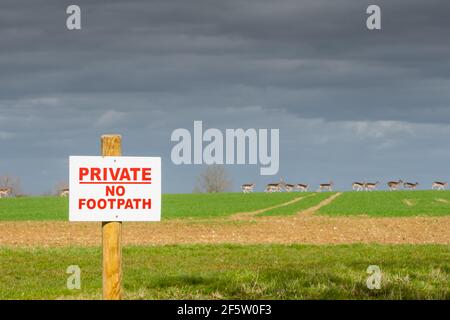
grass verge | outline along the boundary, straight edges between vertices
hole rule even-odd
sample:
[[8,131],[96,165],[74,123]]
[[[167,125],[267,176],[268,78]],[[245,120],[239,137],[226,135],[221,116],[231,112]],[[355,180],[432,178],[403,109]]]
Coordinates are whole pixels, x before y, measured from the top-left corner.
[[[286,245],[257,245],[245,246],[225,245],[185,245],[125,248],[123,254],[124,286],[125,299],[450,299],[450,247],[441,245],[340,245],[336,246]],[[33,249],[1,248],[0,256],[0,299],[101,299],[101,248],[39,248]],[[70,265],[78,265],[81,269],[81,290],[69,290],[65,287],[68,276],[65,269]],[[369,265],[378,265],[382,272],[381,290],[369,290],[366,285],[368,275],[366,271]]]

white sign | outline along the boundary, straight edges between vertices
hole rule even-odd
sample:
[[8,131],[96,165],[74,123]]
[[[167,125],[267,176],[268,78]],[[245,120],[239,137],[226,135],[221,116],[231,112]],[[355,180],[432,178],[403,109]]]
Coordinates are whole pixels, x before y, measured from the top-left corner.
[[160,221],[161,213],[161,157],[113,157],[91,156],[70,156],[69,221]]

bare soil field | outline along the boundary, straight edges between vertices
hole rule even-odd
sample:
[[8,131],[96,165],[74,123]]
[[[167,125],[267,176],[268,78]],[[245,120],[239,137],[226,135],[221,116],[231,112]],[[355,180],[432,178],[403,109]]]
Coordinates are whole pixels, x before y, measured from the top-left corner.
[[[221,243],[240,244],[336,244],[365,243],[394,244],[450,244],[450,217],[388,217],[376,218],[359,216],[355,217],[330,217],[313,214],[322,207],[340,195],[337,194],[311,209],[293,216],[255,217],[256,212],[250,213],[241,213],[235,217],[211,219],[183,219],[171,220],[154,223],[124,223],[123,232],[123,240],[126,245],[196,244],[217,244]],[[10,222],[0,222],[0,246],[25,247],[98,246],[101,240],[101,230],[100,223],[77,223],[54,221],[14,221]]]
[[[276,208],[281,208],[305,201],[312,196],[295,198],[287,202],[254,211],[242,212],[229,216],[206,219],[198,218],[188,218],[164,220],[156,223],[123,223],[123,240],[125,245],[199,244],[340,244],[362,243],[395,244],[450,244],[450,216],[377,217],[363,216],[329,216],[316,214],[320,209],[339,199],[342,193],[331,194],[331,195],[315,205],[293,215],[263,216],[260,214]],[[11,247],[51,247],[74,246],[97,246],[101,244],[101,224],[93,222],[76,223],[65,221],[1,221],[0,226],[0,246]]]

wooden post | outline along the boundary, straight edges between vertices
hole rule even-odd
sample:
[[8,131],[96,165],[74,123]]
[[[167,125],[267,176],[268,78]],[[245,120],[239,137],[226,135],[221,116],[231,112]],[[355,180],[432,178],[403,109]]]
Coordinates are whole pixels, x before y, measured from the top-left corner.
[[[120,300],[122,297],[121,285],[122,275],[122,222],[102,222],[102,234],[103,256],[103,300]],[[101,152],[102,156],[121,156],[121,135],[102,135],[101,140]]]

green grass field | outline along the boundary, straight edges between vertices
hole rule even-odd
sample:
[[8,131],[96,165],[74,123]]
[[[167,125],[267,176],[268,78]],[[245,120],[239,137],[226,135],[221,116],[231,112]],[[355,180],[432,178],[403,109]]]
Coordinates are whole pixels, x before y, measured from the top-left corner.
[[264,212],[257,216],[268,216],[289,215],[293,215],[301,211],[317,205],[322,201],[328,198],[334,194],[336,194],[332,192],[327,192],[323,193],[307,193],[307,196],[301,200],[288,205],[272,209]]
[[[240,193],[222,193],[218,194],[171,194],[163,195],[162,200],[162,219],[183,218],[206,218],[226,216],[236,213],[252,211],[277,205],[291,200],[302,195],[298,193],[275,193],[271,194],[259,193],[244,194]],[[68,199],[57,197],[24,197],[20,198],[8,198],[0,199],[0,221],[15,220],[68,220]]]
[[348,216],[355,215],[365,215],[377,217],[398,216],[398,217],[409,216],[441,216],[450,214],[450,191],[398,191],[392,192],[388,191],[366,192],[345,192],[330,204],[320,209],[319,214]]
[[265,208],[284,203],[296,198],[304,195],[297,193],[274,193],[270,194],[264,193],[251,193],[247,194],[239,193],[225,193],[221,194],[189,194],[167,195],[163,195],[163,207],[162,214],[163,218],[179,218],[186,217],[205,218],[225,216],[237,213],[254,211]]
[[[239,193],[226,193],[222,194],[171,194],[163,195],[163,206],[162,215],[163,219],[182,218],[207,218],[228,216],[236,213],[254,211],[287,202],[298,197],[308,197],[290,205],[272,209],[260,214],[264,216],[277,215],[291,215],[315,205],[333,194],[331,193],[274,193],[270,194],[262,193],[243,194]],[[412,216],[419,215],[438,216],[450,214],[450,191],[399,191],[395,192],[380,191],[376,192],[345,192],[331,203],[320,210],[318,214],[337,215],[401,216]],[[24,197],[22,198],[9,198],[0,200],[0,220],[68,220],[68,199],[56,197]]]
[[[249,194],[235,193],[224,193],[222,194],[171,194],[163,195],[162,219],[183,218],[208,218],[229,216],[236,213],[249,212],[281,204],[299,197],[308,197],[295,203],[270,210],[260,214],[264,216],[279,215],[291,215],[316,205],[334,193],[253,193]],[[318,214],[347,216],[362,215],[385,217],[390,216],[414,216],[418,215],[431,216],[441,216],[450,214],[450,191],[398,191],[394,192],[382,191],[375,192],[345,192],[330,204],[321,208]],[[0,221],[15,220],[68,220],[68,199],[56,197],[24,197],[0,199]]]
[[[241,246],[225,245],[200,245],[137,247],[125,247],[123,255],[124,273],[123,286],[126,299],[356,299],[450,299],[450,250],[448,246],[428,245],[399,245],[393,246],[371,245],[309,246],[299,245],[261,245]],[[101,299],[101,248],[60,248],[56,249],[0,249],[0,299]],[[366,285],[368,265],[378,265],[382,270],[381,290],[369,290]],[[78,265],[81,269],[81,290],[70,290],[66,288],[67,275],[66,270],[69,265]]]

